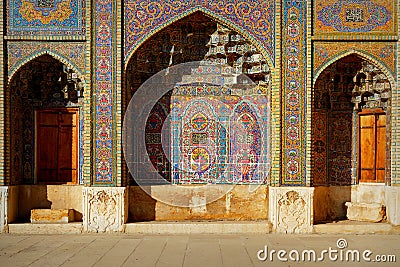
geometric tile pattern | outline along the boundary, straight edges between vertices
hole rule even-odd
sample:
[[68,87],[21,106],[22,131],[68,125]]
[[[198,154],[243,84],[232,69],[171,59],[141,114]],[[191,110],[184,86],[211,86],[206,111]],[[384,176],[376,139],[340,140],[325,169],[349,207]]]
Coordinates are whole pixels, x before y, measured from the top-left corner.
[[305,185],[304,172],[305,165],[303,152],[305,147],[304,120],[305,113],[304,100],[306,81],[306,22],[305,24],[307,4],[303,1],[284,1],[283,12],[282,41],[282,66],[282,70],[283,74],[282,78],[283,94],[284,99],[283,114],[284,125],[283,134],[283,160],[282,164],[284,169],[282,180],[282,185]]
[[7,0],[7,18],[8,16],[7,31],[7,35],[28,35],[35,36],[39,35],[56,36],[64,35],[65,36],[74,36],[78,35],[83,36],[85,33],[85,0],[80,0]]
[[188,0],[167,0],[160,3],[155,1],[145,0],[136,1],[128,0],[125,3],[125,60],[127,60],[136,48],[151,35],[167,24],[175,21],[194,11],[198,10],[217,18],[228,24],[232,24],[237,26],[241,33],[245,33],[253,37],[266,50],[271,61],[274,62],[275,54],[275,1],[268,0],[268,1],[257,0],[245,1],[238,0],[216,1]]

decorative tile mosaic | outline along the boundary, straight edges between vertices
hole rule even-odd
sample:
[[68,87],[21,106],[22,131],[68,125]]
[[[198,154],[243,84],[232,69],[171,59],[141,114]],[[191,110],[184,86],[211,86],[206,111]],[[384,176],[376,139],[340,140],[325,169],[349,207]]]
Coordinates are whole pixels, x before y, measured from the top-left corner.
[[149,0],[142,0],[138,1],[126,0],[125,3],[125,60],[127,60],[136,48],[151,35],[170,22],[176,21],[189,13],[198,10],[217,18],[228,24],[232,24],[237,26],[240,33],[246,32],[262,45],[267,52],[272,62],[274,62],[275,56],[275,1],[270,0],[266,1],[259,0],[243,1],[238,0],[216,1],[190,0],[168,0],[160,2]]
[[283,131],[283,163],[284,173],[281,184],[285,185],[304,185],[306,182],[304,177],[305,173],[304,153],[305,145],[304,123],[305,119],[304,96],[306,80],[306,11],[307,7],[305,1],[293,1],[285,0],[283,8],[282,45],[283,53],[282,51],[283,64],[282,68],[283,76],[283,96],[285,98],[283,109],[284,128]]
[[62,35],[66,36],[75,35],[85,35],[85,0],[7,0],[7,35],[31,35],[35,36],[39,35],[52,36],[57,36]]
[[46,53],[56,57],[66,64],[70,64],[77,71],[83,74],[85,69],[85,53],[86,47],[85,43],[77,43],[55,42],[33,42],[11,41],[7,42],[8,56],[8,74],[10,78],[14,72],[18,70],[18,68],[33,58]]
[[385,66],[392,72],[392,74],[396,73],[397,58],[396,56],[397,50],[396,43],[384,42],[325,42],[318,42],[314,47],[314,73],[319,73],[322,68],[326,67],[326,64],[329,63],[341,55],[350,51],[358,52],[369,56],[375,59],[381,63]]
[[312,149],[311,162],[311,177],[313,185],[326,185],[327,181],[328,174],[327,169],[327,155],[328,151],[327,144],[327,112],[324,110],[312,111],[312,122],[313,124],[311,136],[312,140],[311,149]]
[[328,138],[329,160],[328,164],[329,182],[330,185],[351,185],[352,155],[352,111],[351,109],[347,111],[336,111],[331,113],[329,117],[328,126],[329,137]]
[[315,22],[314,33],[317,34],[372,34],[386,34],[384,35],[396,34],[396,23],[397,19],[396,12],[397,6],[396,1],[390,0],[316,0],[314,6],[314,18]]
[[[172,143],[171,151],[173,170],[173,183],[193,184],[198,183],[265,183],[268,176],[267,167],[270,163],[269,140],[269,126],[268,122],[269,112],[269,100],[262,94],[253,94],[245,96],[236,95],[228,89],[220,86],[206,86],[182,85],[175,88],[171,98],[172,114],[172,129],[171,133]],[[192,91],[204,92],[195,97],[191,94]]]
[[95,125],[95,177],[93,181],[94,185],[116,185],[116,173],[114,173],[116,161],[115,144],[117,142],[114,131],[116,124],[115,120],[116,92],[115,90],[116,84],[116,43],[116,2],[112,0],[100,0],[95,2],[94,16],[95,20],[93,23],[94,27],[93,32],[96,41],[95,46],[95,86],[94,90],[95,94],[95,102],[96,108],[94,116]]

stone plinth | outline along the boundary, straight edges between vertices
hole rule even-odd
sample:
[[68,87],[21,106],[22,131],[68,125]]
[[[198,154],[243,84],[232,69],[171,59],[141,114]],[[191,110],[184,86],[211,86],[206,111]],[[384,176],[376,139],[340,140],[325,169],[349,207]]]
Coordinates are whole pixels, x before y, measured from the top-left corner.
[[7,213],[8,205],[8,187],[6,186],[1,186],[0,189],[0,233],[6,231],[8,221],[7,217],[8,211]]
[[356,221],[375,222],[379,222],[383,220],[385,216],[385,209],[383,205],[376,203],[362,203],[346,202],[345,204],[347,207],[347,218],[350,220]]
[[83,202],[84,206],[83,213],[83,228],[84,232],[122,232],[128,215],[127,206],[127,198],[126,189],[123,187],[83,187]]
[[273,231],[280,233],[311,233],[313,230],[313,197],[314,187],[269,187],[269,217],[270,221],[273,225]]
[[31,223],[66,223],[74,221],[74,210],[70,209],[34,209],[32,210],[31,211],[31,218],[30,216]]

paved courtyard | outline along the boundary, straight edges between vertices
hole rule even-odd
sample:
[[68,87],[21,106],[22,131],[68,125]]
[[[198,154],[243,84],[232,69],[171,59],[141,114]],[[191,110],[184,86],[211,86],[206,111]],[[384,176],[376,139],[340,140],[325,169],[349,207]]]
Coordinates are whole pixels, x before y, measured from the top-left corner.
[[[240,267],[251,266],[400,266],[400,235],[395,234],[391,235],[285,235],[272,234],[248,235],[142,235],[116,234],[46,235],[28,235],[0,234],[0,266],[95,266],[183,266],[187,267],[204,266],[236,266]],[[359,263],[356,255],[360,257]]]

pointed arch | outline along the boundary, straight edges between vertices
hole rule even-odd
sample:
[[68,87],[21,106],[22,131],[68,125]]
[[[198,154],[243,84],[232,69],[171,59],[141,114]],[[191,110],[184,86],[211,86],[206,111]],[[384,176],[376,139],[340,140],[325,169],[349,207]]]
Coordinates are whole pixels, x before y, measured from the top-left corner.
[[345,51],[342,52],[335,55],[329,60],[328,60],[317,69],[314,75],[313,80],[313,88],[321,73],[329,66],[335,62],[345,57],[353,54],[374,64],[378,67],[379,67],[389,80],[390,82],[391,88],[395,88],[396,83],[393,74],[387,67],[387,66],[374,56],[370,54],[363,51],[352,49],[351,50]]
[[35,52],[31,54],[20,60],[18,64],[8,73],[8,83],[9,83],[17,72],[24,66],[28,63],[44,55],[48,55],[59,61],[67,66],[75,72],[76,72],[84,84],[85,82],[84,75],[82,70],[75,65],[75,64],[71,62],[66,58],[58,53],[50,50],[45,49],[43,50],[35,51]]
[[236,31],[248,40],[252,44],[256,47],[265,59],[270,69],[274,69],[274,61],[271,56],[267,51],[262,45],[260,41],[243,29],[238,25],[206,8],[201,6],[196,6],[169,20],[161,24],[156,28],[145,35],[141,40],[136,43],[136,45],[129,49],[125,57],[124,68],[124,74],[131,58],[140,46],[146,41],[156,34],[169,26],[175,22],[186,17],[195,13],[196,12],[200,12],[214,20],[219,23],[223,24],[232,30]]

